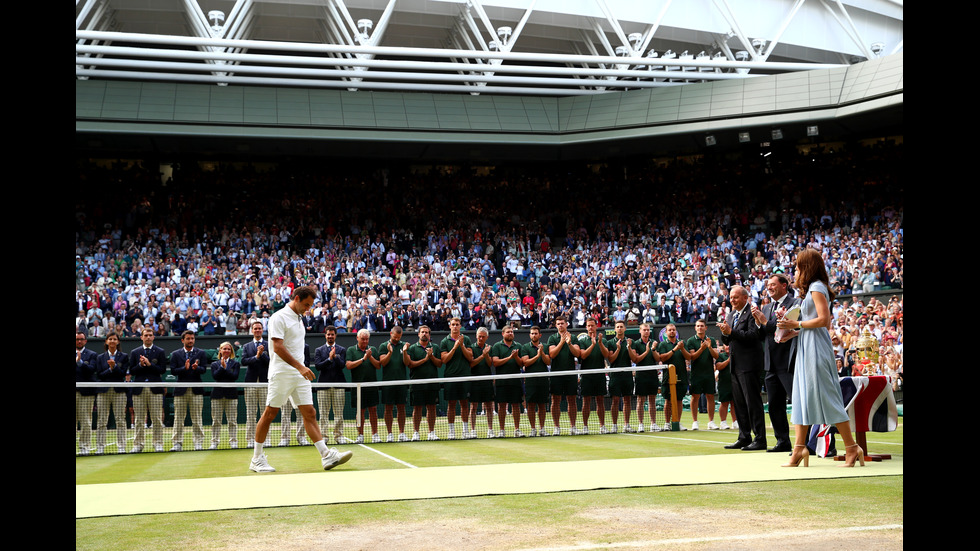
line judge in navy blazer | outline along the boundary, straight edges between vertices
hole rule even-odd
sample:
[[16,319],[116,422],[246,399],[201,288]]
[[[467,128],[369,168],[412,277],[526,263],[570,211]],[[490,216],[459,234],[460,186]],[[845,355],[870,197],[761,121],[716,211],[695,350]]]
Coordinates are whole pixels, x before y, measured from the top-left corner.
[[[92,415],[97,389],[89,387],[87,388],[76,388],[76,427],[80,426],[81,430],[79,437],[79,453],[86,456],[91,448],[92,424]],[[85,347],[87,343],[87,337],[84,332],[76,331],[76,382],[95,382],[95,375],[97,354]]]
[[[107,443],[107,426],[109,415],[109,409],[113,410],[115,422],[117,452],[125,453],[127,443],[126,406],[127,398],[125,386],[115,386],[111,388],[100,388],[97,397],[98,422],[97,427],[97,444],[96,453],[103,454]],[[99,381],[118,383],[124,383],[128,375],[128,355],[124,353],[118,348],[120,340],[118,335],[115,331],[111,331],[106,334],[105,343],[106,351],[98,356],[96,364]]]
[[[144,423],[148,415],[152,423],[152,441],[155,451],[163,451],[162,443],[163,437],[163,397],[165,389],[161,387],[148,387],[151,392],[143,392],[146,384],[132,388],[134,412],[133,422],[136,428],[134,443],[130,452],[139,452],[143,450],[145,434]],[[167,367],[165,350],[154,344],[154,331],[150,328],[144,328],[140,335],[143,344],[130,352],[129,367],[132,383],[160,382]]]
[[[241,363],[246,369],[245,382],[250,383],[260,382],[268,384],[268,372],[270,359],[269,352],[269,343],[263,339],[264,326],[258,320],[251,324],[250,330],[254,339],[243,346]],[[246,441],[249,448],[253,447],[257,418],[265,408],[268,392],[266,387],[246,387],[244,391],[246,406]]]
[[[314,359],[314,367],[319,373],[318,383],[327,383],[346,382],[345,374],[346,368],[346,348],[336,344],[336,328],[331,325],[326,327],[324,333],[326,343],[315,350]],[[317,393],[320,419],[319,424],[322,432],[326,439],[329,414],[332,409],[334,415],[333,434],[336,442],[341,443],[344,419],[343,415],[345,403],[345,390],[341,388],[318,388]]]
[[[210,449],[217,449],[219,444],[222,415],[227,419],[229,440],[229,447],[233,449],[238,447],[237,429],[238,399],[238,388],[233,388],[216,387],[211,391],[212,436]],[[212,363],[210,367],[214,382],[227,383],[237,382],[240,372],[240,364],[234,357],[233,345],[229,342],[223,342],[219,347],[217,360]]]
[[[177,387],[174,391],[174,427],[171,451],[181,451],[182,447],[185,416],[190,415],[192,427],[192,440],[195,450],[203,449],[203,420],[202,416],[204,388],[198,387],[191,388],[188,394],[188,388]],[[196,334],[192,331],[186,330],[181,334],[182,347],[171,354],[171,373],[177,377],[178,382],[191,383],[198,383],[203,382],[201,376],[207,371],[208,365],[207,356],[204,351],[194,346],[196,339]]]

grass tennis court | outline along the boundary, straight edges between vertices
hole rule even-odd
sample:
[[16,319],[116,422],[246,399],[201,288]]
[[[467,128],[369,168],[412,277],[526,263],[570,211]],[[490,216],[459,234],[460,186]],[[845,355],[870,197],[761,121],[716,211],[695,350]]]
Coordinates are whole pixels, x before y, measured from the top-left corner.
[[[355,452],[354,460],[332,472],[322,472],[313,447],[272,448],[266,453],[278,472],[260,475],[246,471],[251,450],[149,454],[76,458],[76,485],[185,480],[188,503],[207,500],[207,491],[262,493],[249,485],[256,479],[267,485],[302,474],[329,493],[335,479],[338,492],[358,499],[357,484],[371,484],[371,480],[399,480],[397,470],[472,466],[507,467],[511,477],[529,476],[528,488],[534,492],[536,476],[589,477],[589,469],[646,468],[630,461],[604,463],[600,460],[666,458],[662,468],[676,471],[677,484],[590,490],[397,500],[76,519],[77,549],[305,549],[339,545],[347,549],[438,549],[463,546],[475,549],[558,549],[645,548],[682,543],[688,548],[763,548],[784,546],[801,537],[849,548],[852,541],[876,548],[901,548],[903,529],[903,425],[895,433],[870,433],[871,451],[896,455],[891,465],[876,463],[847,472],[863,476],[822,480],[787,480],[728,483],[693,483],[683,472],[694,464],[746,471],[745,461],[771,463],[774,478],[807,469],[778,469],[783,455],[723,450],[720,446],[734,440],[734,431],[708,431],[410,443],[344,447]],[[829,460],[812,459],[810,471],[835,474]],[[359,478],[354,486],[341,485],[342,478]],[[137,495],[151,487],[137,484],[131,487]],[[834,526],[852,526],[852,531],[826,530]],[[77,495],[82,495],[93,488],[77,488]],[[671,479],[674,472],[656,474]]]

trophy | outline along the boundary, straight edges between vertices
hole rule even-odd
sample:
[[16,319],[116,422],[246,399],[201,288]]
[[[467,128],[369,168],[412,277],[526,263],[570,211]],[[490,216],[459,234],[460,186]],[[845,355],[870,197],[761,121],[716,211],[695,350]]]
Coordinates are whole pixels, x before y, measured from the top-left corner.
[[857,355],[856,363],[861,366],[861,372],[866,376],[882,375],[879,360],[879,341],[871,332],[869,328],[865,327],[855,344]]

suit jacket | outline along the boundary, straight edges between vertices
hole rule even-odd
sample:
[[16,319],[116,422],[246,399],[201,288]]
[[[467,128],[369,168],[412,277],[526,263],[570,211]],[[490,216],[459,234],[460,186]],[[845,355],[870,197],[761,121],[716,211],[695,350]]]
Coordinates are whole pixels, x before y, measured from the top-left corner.
[[722,335],[722,342],[730,346],[731,369],[735,372],[752,372],[762,370],[765,362],[765,355],[760,332],[750,311],[750,307],[747,304],[738,320],[737,324],[733,322],[736,312],[731,312],[725,320],[731,328],[730,335]]
[[[765,345],[765,371],[787,371],[791,374],[794,370],[797,339],[795,338],[783,343],[776,343],[773,337],[777,329],[776,324],[776,303],[772,302],[763,308],[763,312],[768,320],[766,324],[760,327],[760,332],[763,337]],[[787,296],[782,301],[787,310],[793,306],[801,303],[799,298]]]
[[[171,354],[170,363],[171,373],[177,377],[178,382],[202,382],[201,375],[207,371],[207,354],[201,349],[194,347],[191,351],[187,351],[182,347]],[[174,396],[182,396],[186,394],[188,388],[174,388]],[[194,395],[204,395],[204,388],[196,387],[191,389]],[[190,365],[184,366],[188,360]]]
[[[115,382],[123,383],[128,372],[128,363],[129,359],[128,355],[117,349],[115,357],[115,366],[110,370],[108,362],[110,357],[109,351],[107,351],[99,355],[96,360],[96,371],[100,381]],[[126,387],[113,387],[116,392],[125,392]],[[100,393],[106,392],[109,388],[100,388],[96,390]]]
[[333,361],[330,358],[330,345],[325,344],[317,348],[314,355],[314,367],[319,373],[318,382],[346,382],[344,374],[346,363],[346,348],[335,343],[335,349]]
[[374,328],[372,330],[382,332],[386,331],[391,328],[392,324],[391,320],[387,312],[380,314],[375,313],[371,314],[372,321]]
[[[86,348],[81,350],[80,360],[76,362],[76,382],[94,382],[95,380],[97,354]],[[94,396],[97,392],[97,388],[78,388],[78,393],[83,396]]]
[[304,315],[302,318],[303,325],[307,332],[310,333],[314,331],[316,326],[316,322],[317,318],[315,318],[311,315]]
[[[226,366],[222,369],[220,358],[212,363],[210,367],[214,381],[224,383],[233,382],[237,382],[239,377],[241,364],[232,357],[226,362]],[[211,399],[236,399],[238,396],[238,389],[234,388],[213,388],[211,395]]]
[[[129,368],[132,382],[160,382],[162,374],[165,373],[167,367],[165,350],[154,344],[150,349],[146,349],[142,344],[130,352],[129,359]],[[150,391],[155,394],[163,394],[166,389],[154,386]],[[151,365],[145,367],[140,364],[140,357],[145,356],[149,361]],[[133,388],[132,393],[135,396],[141,394],[143,389],[141,388]]]
[[463,320],[464,327],[468,330],[476,330],[481,326],[482,322],[482,312],[467,310],[463,312]]
[[[244,345],[241,362],[246,368],[245,382],[268,382],[268,372],[270,359],[270,343],[264,340],[258,343],[253,340]],[[259,344],[264,345],[265,349],[260,357],[256,355],[257,349]]]
[[332,317],[328,315],[322,315],[315,318],[314,323],[314,328],[313,332],[319,334],[323,334],[325,330],[328,325],[332,325],[333,321]]

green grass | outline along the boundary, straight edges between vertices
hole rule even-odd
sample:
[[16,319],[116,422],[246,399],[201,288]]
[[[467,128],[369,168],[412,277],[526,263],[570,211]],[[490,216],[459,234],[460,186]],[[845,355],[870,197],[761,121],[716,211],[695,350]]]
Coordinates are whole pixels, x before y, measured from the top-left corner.
[[[118,517],[76,520],[76,549],[207,549],[322,548],[321,543],[365,531],[375,535],[364,541],[391,549],[440,548],[440,544],[425,540],[427,527],[450,538],[467,526],[477,530],[476,538],[459,540],[474,549],[514,549],[581,541],[634,541],[649,537],[682,537],[684,525],[697,534],[724,534],[734,526],[725,522],[696,529],[690,523],[669,521],[678,515],[699,518],[725,518],[735,515],[756,529],[789,530],[844,524],[854,526],[901,525],[903,521],[903,475],[827,480],[681,486],[350,504]],[[734,453],[720,448],[735,439],[735,431],[703,431],[655,434],[407,443],[376,445],[376,449],[418,467]],[[250,449],[76,458],[76,484],[256,475],[246,471]],[[322,472],[313,447],[269,448],[268,455],[280,473]],[[406,467],[358,446],[345,446],[356,453],[343,470],[401,469]],[[897,432],[868,434],[871,451],[902,456],[904,427],[901,423]],[[377,539],[394,532],[409,534],[395,544]],[[623,525],[629,519],[647,519],[649,524]]]

